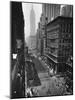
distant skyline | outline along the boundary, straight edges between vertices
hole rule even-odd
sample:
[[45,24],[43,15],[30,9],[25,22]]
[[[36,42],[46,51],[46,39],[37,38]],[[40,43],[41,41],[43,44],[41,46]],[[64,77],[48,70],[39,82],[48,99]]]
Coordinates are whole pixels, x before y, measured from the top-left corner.
[[30,13],[32,6],[32,4],[33,4],[33,10],[34,8],[36,22],[35,23],[36,27],[35,25],[35,31],[36,31],[38,27],[38,23],[39,23],[42,11],[42,4],[33,3],[23,3],[22,4],[23,11],[25,24],[24,30],[25,34],[25,40],[30,34]]

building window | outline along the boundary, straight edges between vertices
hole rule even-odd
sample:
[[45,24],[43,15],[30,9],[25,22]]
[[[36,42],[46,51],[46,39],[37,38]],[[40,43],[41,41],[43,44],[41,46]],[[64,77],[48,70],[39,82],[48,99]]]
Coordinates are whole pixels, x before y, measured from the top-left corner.
[[72,25],[70,23],[70,32],[72,32]]
[[63,38],[63,44],[65,40]]
[[68,24],[68,31],[70,34],[70,24]]
[[62,32],[65,32],[65,24],[63,24],[62,28],[63,28]]
[[51,53],[55,52],[55,48],[51,48]]
[[55,42],[55,39],[51,39],[51,42]]
[[62,23],[61,25],[61,33],[62,31]]

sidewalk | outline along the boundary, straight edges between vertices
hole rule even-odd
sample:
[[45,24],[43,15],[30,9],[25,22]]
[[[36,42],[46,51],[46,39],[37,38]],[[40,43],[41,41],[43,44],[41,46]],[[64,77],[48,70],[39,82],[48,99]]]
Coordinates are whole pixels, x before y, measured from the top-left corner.
[[47,67],[48,65],[43,61],[45,60],[40,59],[40,61],[38,57],[37,59],[38,59],[46,71],[48,70]]

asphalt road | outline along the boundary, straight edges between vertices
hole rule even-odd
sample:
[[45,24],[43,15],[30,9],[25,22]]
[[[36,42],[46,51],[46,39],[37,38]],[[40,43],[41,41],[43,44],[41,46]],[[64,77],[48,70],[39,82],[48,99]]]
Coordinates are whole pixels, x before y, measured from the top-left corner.
[[35,67],[38,73],[41,72],[45,72],[46,71],[44,67],[38,59],[39,58],[34,58],[33,61],[35,65]]

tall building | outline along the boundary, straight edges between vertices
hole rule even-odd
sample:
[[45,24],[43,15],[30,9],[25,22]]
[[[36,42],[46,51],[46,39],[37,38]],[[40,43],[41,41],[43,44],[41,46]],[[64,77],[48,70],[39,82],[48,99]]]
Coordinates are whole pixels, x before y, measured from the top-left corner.
[[60,16],[58,17],[49,23],[47,25],[47,48],[46,55],[48,59],[48,61],[51,65],[52,63],[52,66],[56,72],[58,72],[65,71],[66,68],[66,64],[68,59],[69,58],[73,57],[73,18],[68,17],[64,17]]
[[37,53],[40,55],[44,54],[43,53],[43,32],[41,24],[41,18],[39,24],[38,22],[38,27],[36,35],[36,41]]
[[34,36],[35,34],[35,13],[33,8],[33,4],[30,12],[30,36]]
[[54,19],[58,16],[60,16],[60,9],[61,5],[57,4],[59,5],[55,4],[42,4],[42,13],[40,19],[40,32],[41,38],[42,52],[43,56],[44,55],[46,47],[46,43],[47,45],[46,40],[47,40],[46,37],[47,39],[46,32],[46,24],[53,20]]
[[44,44],[43,48],[44,52],[43,50],[44,54],[45,52],[47,41],[47,32],[46,31],[47,27],[47,23],[49,23],[53,20],[57,18],[59,16],[69,17],[73,17],[73,6],[72,5],[68,5],[54,4],[42,4],[42,14],[41,18],[42,22],[41,20],[41,26],[43,26],[43,30],[45,31],[41,32],[44,34],[43,43],[44,41],[43,46]]
[[[9,3],[11,4],[11,66],[10,70],[11,68],[11,74],[10,72],[11,76],[10,80],[11,84],[11,90],[10,92],[11,98],[20,98],[25,97],[25,91],[24,87],[25,89],[24,83],[25,85],[25,63],[24,48],[25,43],[24,40],[25,42],[24,35],[24,18],[22,8],[22,3],[20,2],[13,2]],[[13,56],[14,54],[18,55],[15,57],[15,60]],[[18,75],[19,73],[19,77]],[[21,82],[20,80],[21,78]]]
[[30,12],[30,31],[29,44],[29,49],[31,49],[31,52],[34,53],[36,52],[35,48],[36,50],[36,40],[35,27],[35,13],[33,8],[33,4]]
[[47,17],[48,18],[48,22],[52,21],[54,19],[59,16],[72,17],[73,17],[73,6],[72,5],[68,5],[54,4],[42,4],[42,13],[45,18]]
[[42,4],[42,13],[44,17],[48,19],[48,23],[49,22],[54,19],[58,16],[60,16],[60,9],[61,5],[59,4]]
[[60,11],[61,15],[62,16],[69,17],[73,17],[73,6],[71,5],[63,5],[61,8],[61,13]]

